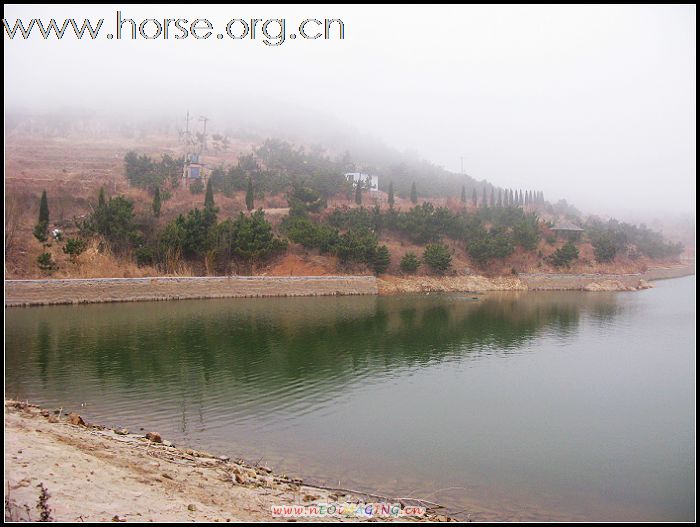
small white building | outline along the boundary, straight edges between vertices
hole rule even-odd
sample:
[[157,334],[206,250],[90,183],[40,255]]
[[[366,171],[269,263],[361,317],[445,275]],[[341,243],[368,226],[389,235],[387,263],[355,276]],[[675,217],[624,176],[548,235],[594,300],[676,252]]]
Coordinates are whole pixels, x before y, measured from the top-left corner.
[[357,172],[350,173],[346,173],[345,176],[348,181],[353,183],[353,186],[356,186],[360,182],[363,184],[364,188],[374,192],[378,192],[378,176]]

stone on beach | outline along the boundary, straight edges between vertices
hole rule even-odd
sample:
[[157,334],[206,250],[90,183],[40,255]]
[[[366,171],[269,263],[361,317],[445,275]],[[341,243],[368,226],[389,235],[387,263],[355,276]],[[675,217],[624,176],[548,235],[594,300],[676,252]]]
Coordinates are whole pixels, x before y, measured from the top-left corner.
[[144,436],[148,439],[153,442],[158,443],[162,443],[162,439],[160,434],[156,432],[149,432]]
[[71,424],[81,426],[86,426],[86,424],[84,420],[83,420],[81,416],[74,412],[71,412],[68,416],[68,422]]

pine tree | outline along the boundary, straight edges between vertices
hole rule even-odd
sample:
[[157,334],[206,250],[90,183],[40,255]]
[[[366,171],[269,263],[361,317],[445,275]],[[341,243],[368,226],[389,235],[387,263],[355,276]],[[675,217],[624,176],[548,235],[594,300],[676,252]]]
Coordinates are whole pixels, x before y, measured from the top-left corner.
[[41,197],[39,211],[38,222],[35,227],[33,233],[36,239],[44,244],[48,239],[49,215],[49,211],[46,191],[44,190]]
[[[251,211],[254,207],[254,192],[252,180],[250,177],[248,180],[248,185],[246,195],[246,206],[248,211]],[[213,197],[212,200],[213,203]]]
[[420,267],[421,263],[417,256],[412,252],[407,252],[403,257],[400,263],[400,268],[402,272],[407,273],[414,273]]
[[155,217],[159,217],[160,216],[161,208],[161,200],[160,191],[158,186],[156,186],[154,192],[154,196],[152,206],[153,213]]
[[358,206],[362,204],[362,183],[361,181],[357,181],[356,185],[355,196],[355,202]]
[[415,182],[413,182],[411,189],[410,197],[411,201],[413,204],[417,204],[418,199],[417,195],[417,191]]
[[478,202],[478,200],[476,188],[474,188],[472,194],[472,203],[474,207],[476,207]]
[[395,201],[393,185],[393,181],[390,181],[389,189],[388,194],[388,202],[391,208],[392,206],[393,208]]
[[466,204],[467,198],[466,193],[466,189],[464,185],[463,184],[461,195],[461,202],[462,204]]
[[[204,204],[205,208],[213,209],[215,205],[214,202],[214,195],[212,183],[211,179],[207,180],[206,188]],[[248,202],[246,196],[246,205]]]
[[374,270],[377,275],[382,274],[386,271],[389,266],[391,262],[390,257],[390,253],[386,245],[382,245],[377,248],[373,257],[372,263]]
[[423,260],[436,274],[443,274],[450,268],[452,257],[450,252],[448,246],[442,243],[435,243],[427,245],[424,251]]

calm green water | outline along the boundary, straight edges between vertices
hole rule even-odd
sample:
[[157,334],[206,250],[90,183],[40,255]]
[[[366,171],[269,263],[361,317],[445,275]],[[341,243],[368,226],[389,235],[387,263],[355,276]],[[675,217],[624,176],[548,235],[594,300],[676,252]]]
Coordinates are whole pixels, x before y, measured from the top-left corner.
[[509,293],[481,296],[445,295],[388,297],[211,300],[6,309],[6,395],[80,411],[89,421],[156,431],[176,442],[269,464],[277,470],[344,487],[377,490],[393,496],[419,496],[441,502],[476,519],[694,520],[695,436],[694,277],[658,282],[655,289],[637,293]]

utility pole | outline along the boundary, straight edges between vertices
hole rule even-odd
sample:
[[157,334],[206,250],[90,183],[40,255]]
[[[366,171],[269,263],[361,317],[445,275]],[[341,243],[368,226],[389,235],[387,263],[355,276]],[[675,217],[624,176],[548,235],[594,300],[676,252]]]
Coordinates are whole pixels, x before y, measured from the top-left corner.
[[183,134],[183,137],[186,147],[189,147],[190,141],[190,135],[189,126],[190,118],[189,111],[188,109],[186,116],[186,125],[185,130]]
[[200,121],[203,121],[203,125],[202,146],[202,150],[206,152],[206,129],[208,118],[204,116],[200,116]]
[[189,110],[187,110],[186,117],[186,125],[184,134],[185,152],[185,159],[183,165],[183,178],[187,180],[188,174],[188,166],[190,159],[190,151],[189,153],[190,145],[190,134],[189,127],[190,117]]

